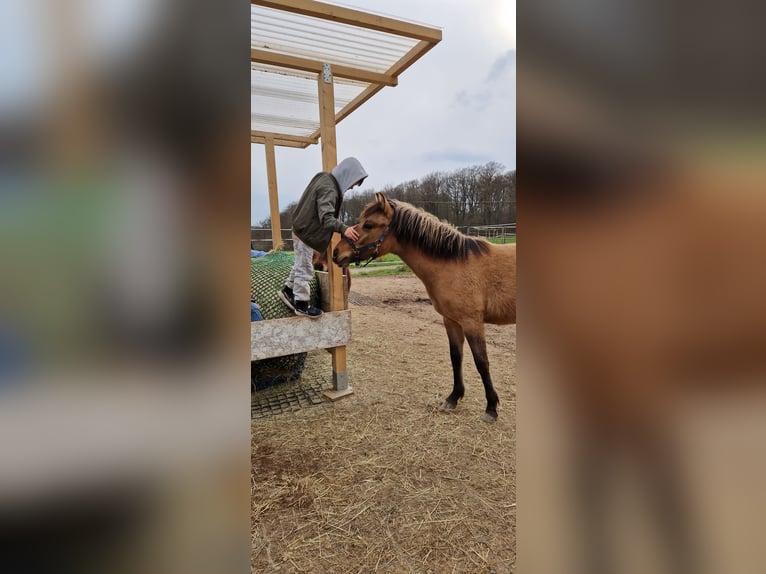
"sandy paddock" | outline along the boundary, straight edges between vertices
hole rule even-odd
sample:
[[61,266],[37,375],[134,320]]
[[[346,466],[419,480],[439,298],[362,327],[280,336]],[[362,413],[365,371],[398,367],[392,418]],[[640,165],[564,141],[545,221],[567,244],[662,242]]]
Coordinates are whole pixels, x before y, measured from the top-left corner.
[[[512,572],[515,562],[515,326],[487,326],[488,353],[495,386],[500,397],[499,420],[491,425],[481,420],[485,405],[483,388],[466,343],[464,369],[466,395],[455,412],[443,414],[438,407],[451,389],[452,379],[446,332],[419,279],[409,276],[355,277],[350,302],[353,320],[353,340],[347,351],[353,397],[252,422],[252,571],[257,572],[494,572]],[[322,350],[309,353],[303,378],[318,379],[330,387],[331,355]]]

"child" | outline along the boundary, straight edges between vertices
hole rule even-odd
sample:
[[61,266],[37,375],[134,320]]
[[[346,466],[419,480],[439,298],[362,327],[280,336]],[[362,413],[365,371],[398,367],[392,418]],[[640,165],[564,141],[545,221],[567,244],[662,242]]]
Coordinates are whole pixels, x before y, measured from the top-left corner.
[[309,305],[310,293],[309,283],[313,276],[312,256],[314,250],[322,252],[328,248],[333,232],[337,232],[353,241],[357,241],[359,236],[355,228],[346,226],[338,218],[343,195],[347,191],[361,184],[368,175],[357,158],[349,157],[340,162],[331,172],[321,172],[314,176],[301,196],[293,216],[293,240],[295,261],[284,287],[278,294],[281,300],[294,311],[296,315],[317,318],[322,315],[322,310]]

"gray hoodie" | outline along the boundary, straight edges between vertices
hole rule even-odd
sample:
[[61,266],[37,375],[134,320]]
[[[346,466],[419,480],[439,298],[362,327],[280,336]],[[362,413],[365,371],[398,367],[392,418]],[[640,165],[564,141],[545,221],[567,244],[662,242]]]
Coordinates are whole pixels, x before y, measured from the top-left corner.
[[353,157],[349,157],[340,162],[331,172],[337,181],[342,194],[346,192],[351,186],[367,177],[368,175],[358,160]]
[[310,182],[299,201],[293,215],[293,231],[296,236],[316,251],[322,251],[326,249],[334,232],[343,233],[347,227],[338,218],[343,195],[351,186],[367,177],[367,174],[357,159],[352,157],[345,159],[330,172],[319,172]]

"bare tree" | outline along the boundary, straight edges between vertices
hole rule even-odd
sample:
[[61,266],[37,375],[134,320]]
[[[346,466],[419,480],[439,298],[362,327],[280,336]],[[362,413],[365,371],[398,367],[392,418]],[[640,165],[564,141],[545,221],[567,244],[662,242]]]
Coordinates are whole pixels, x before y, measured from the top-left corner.
[[[379,190],[373,189],[360,190],[346,195],[341,208],[340,219],[348,224],[355,223],[365,205],[374,200],[375,191],[383,191],[389,198],[406,201],[458,226],[512,223],[516,221],[516,171],[506,171],[502,163],[490,162],[483,165],[468,166],[449,172],[431,172],[420,179],[407,181],[394,186],[389,185]],[[292,215],[297,203],[291,203],[281,214],[281,223],[283,230],[292,227]],[[261,221],[261,227],[270,227],[270,218]]]

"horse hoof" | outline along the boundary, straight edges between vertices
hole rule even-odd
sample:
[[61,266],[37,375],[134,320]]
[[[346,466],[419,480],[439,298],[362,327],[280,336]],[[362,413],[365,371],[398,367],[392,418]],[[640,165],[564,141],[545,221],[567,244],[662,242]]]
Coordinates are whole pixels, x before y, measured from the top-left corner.
[[450,401],[444,401],[444,402],[441,407],[441,411],[447,412],[455,410],[457,405],[449,402]]
[[493,414],[486,411],[482,417],[483,422],[495,422],[497,419],[497,414]]

